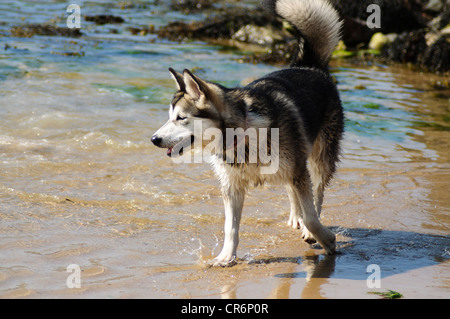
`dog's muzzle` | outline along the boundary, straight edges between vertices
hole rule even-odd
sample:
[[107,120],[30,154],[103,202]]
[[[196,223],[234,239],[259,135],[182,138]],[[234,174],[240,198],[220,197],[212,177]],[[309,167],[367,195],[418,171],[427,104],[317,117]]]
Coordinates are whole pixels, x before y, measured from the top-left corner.
[[[180,142],[173,146],[167,148],[167,156],[172,157],[172,154],[175,148],[175,154],[181,156],[183,153],[183,148],[192,145],[195,139],[193,135],[190,136],[181,140]],[[158,135],[153,135],[151,139],[152,143],[156,146],[161,148],[165,148],[166,146],[161,144],[163,144],[163,140],[162,138],[157,136]]]

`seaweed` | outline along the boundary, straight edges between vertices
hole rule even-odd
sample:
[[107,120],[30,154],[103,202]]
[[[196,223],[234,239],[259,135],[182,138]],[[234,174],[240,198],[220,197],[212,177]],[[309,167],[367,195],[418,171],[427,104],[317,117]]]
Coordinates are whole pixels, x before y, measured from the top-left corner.
[[369,294],[371,294],[378,295],[382,297],[382,299],[398,299],[403,298],[403,295],[401,293],[391,290],[386,291],[388,292],[369,292]]

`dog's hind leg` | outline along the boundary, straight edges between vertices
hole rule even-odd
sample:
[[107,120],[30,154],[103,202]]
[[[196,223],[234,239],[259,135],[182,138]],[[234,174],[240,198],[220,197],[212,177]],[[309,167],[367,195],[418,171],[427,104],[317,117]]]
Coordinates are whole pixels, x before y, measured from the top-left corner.
[[335,138],[327,139],[325,133],[321,132],[314,142],[313,148],[308,160],[309,164],[309,170],[313,186],[314,203],[319,219],[321,213],[325,189],[336,170],[336,164],[338,160],[339,146],[339,141]]
[[325,188],[331,178],[332,174],[329,169],[328,162],[321,157],[315,157],[314,151],[309,160],[309,170],[312,182],[313,188],[314,203],[319,219],[321,213],[324,195]]
[[300,204],[294,188],[292,184],[287,184],[286,187],[287,192],[290,204],[290,214],[288,222],[288,226],[292,227],[293,228],[300,228],[303,226],[302,223],[302,214]]
[[222,193],[225,209],[225,218],[224,235],[225,235],[223,247],[221,252],[213,261],[213,266],[225,266],[232,265],[236,258],[236,253],[239,240],[239,229],[245,194],[246,193],[245,188],[240,188],[228,187],[226,188],[222,188]]
[[313,198],[312,183],[306,169],[306,162],[305,164],[305,168],[301,170],[297,176],[293,180],[293,184],[296,194],[297,194],[302,212],[302,219],[307,232],[304,231],[303,236],[306,242],[310,242],[311,237],[315,238],[329,254],[333,254],[335,251],[336,242],[335,241],[335,235],[327,228],[320,223],[319,218],[314,205]]
[[324,173],[318,163],[310,158],[309,161],[309,169],[312,182],[314,200],[314,204],[318,217],[320,217],[324,195],[324,191],[326,183],[324,181]]

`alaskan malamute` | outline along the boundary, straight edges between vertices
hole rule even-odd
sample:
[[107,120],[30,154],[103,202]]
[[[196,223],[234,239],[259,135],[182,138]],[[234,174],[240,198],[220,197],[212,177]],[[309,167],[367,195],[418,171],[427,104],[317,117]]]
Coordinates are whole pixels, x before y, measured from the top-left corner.
[[[327,0],[268,0],[263,3],[271,11],[291,23],[298,33],[298,51],[289,68],[269,74],[243,87],[229,88],[202,79],[185,69],[182,74],[169,69],[178,89],[170,106],[169,119],[151,138],[155,146],[168,149],[167,155],[174,158],[191,145],[199,146],[202,151],[207,147],[215,171],[221,183],[225,212],[224,242],[222,251],[213,261],[214,265],[229,265],[235,262],[239,236],[239,227],[247,186],[266,182],[285,184],[290,202],[290,215],[288,224],[295,228],[302,228],[304,240],[308,243],[318,241],[328,254],[334,254],[336,245],[335,235],[320,223],[319,219],[325,188],[335,171],[339,155],[344,123],[343,112],[337,89],[328,71],[328,63],[332,53],[340,38],[341,22],[337,12]],[[204,134],[216,137],[208,146]],[[252,136],[257,148],[252,147]],[[275,169],[262,171],[270,166]]]

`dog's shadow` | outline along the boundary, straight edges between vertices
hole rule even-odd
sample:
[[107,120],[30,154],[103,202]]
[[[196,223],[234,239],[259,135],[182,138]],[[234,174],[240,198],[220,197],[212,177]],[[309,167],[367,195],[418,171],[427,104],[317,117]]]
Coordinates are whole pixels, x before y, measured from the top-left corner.
[[[412,270],[438,264],[450,260],[450,236],[439,236],[414,232],[356,228],[330,227],[337,235],[344,236],[347,240],[338,242],[337,253],[333,255],[319,255],[315,254],[303,256],[285,258],[281,257],[252,260],[252,263],[266,263],[281,262],[296,263],[303,266],[294,268],[302,270],[289,273],[282,273],[274,276],[278,278],[330,278],[360,280],[366,280],[374,269],[379,269],[380,279]],[[379,268],[368,268],[369,265],[374,265]]]

